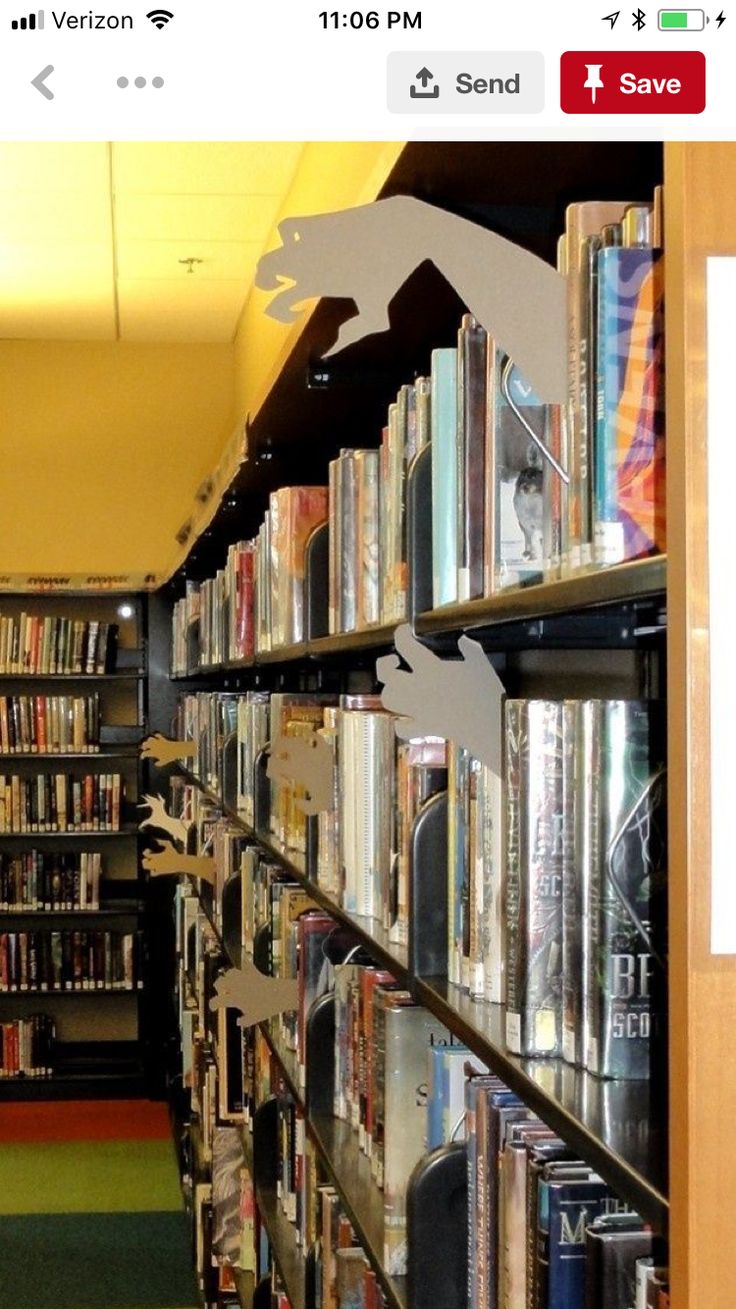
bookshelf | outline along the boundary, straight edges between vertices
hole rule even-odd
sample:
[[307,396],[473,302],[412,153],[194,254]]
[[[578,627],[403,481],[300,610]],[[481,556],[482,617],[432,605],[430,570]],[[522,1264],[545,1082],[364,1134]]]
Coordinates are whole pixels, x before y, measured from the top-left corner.
[[[666,194],[668,554],[435,609],[427,602],[417,550],[410,559],[421,600],[411,611],[415,632],[436,650],[448,649],[466,631],[482,642],[515,695],[568,686],[580,677],[581,694],[644,695],[667,689],[669,797],[669,1069],[649,1084],[606,1083],[559,1060],[527,1060],[507,1052],[499,1007],[471,999],[449,983],[446,971],[432,966],[432,941],[417,934],[404,949],[389,941],[375,922],[349,914],[317,885],[310,865],[283,853],[263,826],[244,824],[229,794],[205,790],[207,800],[353,935],[375,962],[385,967],[479,1056],[669,1242],[672,1309],[726,1309],[732,1295],[712,1250],[727,1247],[736,1184],[724,1145],[723,1119],[736,1104],[732,1030],[736,1001],[733,960],[709,953],[708,593],[707,589],[705,256],[734,253],[728,217],[736,183],[734,147],[721,144],[647,146],[634,162],[628,146],[612,145],[514,148],[507,146],[407,146],[385,193],[408,189],[508,232],[551,259],[555,216],[570,197],[648,190],[664,171]],[[336,360],[329,387],[303,393],[309,366],[329,340],[342,311],[325,302],[315,311],[251,428],[255,452],[266,433],[277,451],[273,486],[298,479],[305,444],[310,446],[309,483],[342,441],[336,434],[355,413],[350,444],[375,446],[381,411],[398,382],[426,366],[425,346],[448,343],[459,319],[459,307],[446,290],[421,325],[411,320],[409,293],[398,296],[392,336],[356,347],[348,364]],[[317,622],[299,644],[176,677],[178,690],[353,690],[376,656],[392,646],[393,624],[328,637]],[[261,1029],[292,1095],[303,1106],[307,1130],[325,1175],[332,1181],[391,1306],[413,1309],[425,1304],[416,1286],[390,1278],[384,1267],[380,1195],[360,1173],[364,1165],[349,1128],[323,1111],[308,1077],[305,1092],[290,1058],[268,1027]],[[310,1303],[310,1269],[264,1180],[260,1187],[263,1220],[293,1304]],[[234,537],[231,516],[195,546],[185,576],[212,577]],[[267,474],[245,468],[234,488],[244,515],[238,536],[251,535],[266,503]],[[420,272],[410,292],[431,302],[433,275]],[[320,608],[322,581],[317,564],[305,605]],[[320,1015],[317,1030],[324,1044],[330,1016]],[[295,477],[282,473],[292,451],[297,459]],[[180,595],[184,573],[170,587],[169,600]],[[396,371],[387,356],[401,342]]]
[[[139,597],[100,595],[14,595],[0,597],[0,614],[18,624],[22,613],[34,619],[118,626],[118,640],[103,670],[52,672],[37,659],[37,670],[7,671],[0,674],[0,696],[6,697],[14,746],[0,754],[0,774],[19,777],[21,786],[41,785],[35,779],[46,774],[64,776],[71,796],[76,781],[86,796],[84,777],[103,795],[101,778],[119,775],[124,795],[115,829],[91,830],[9,830],[0,834],[0,859],[6,877],[5,908],[0,908],[0,934],[19,949],[25,939],[50,966],[48,950],[66,950],[53,966],[74,970],[61,986],[30,984],[0,991],[0,1023],[5,1024],[42,1012],[54,1020],[55,1034],[50,1075],[0,1077],[0,1096],[3,1100],[120,1097],[140,1095],[148,1082],[144,1006],[146,899],[138,862],[138,828],[135,816],[139,787],[138,743],[145,733],[147,712],[146,621],[145,602]],[[75,703],[89,704],[95,702],[96,745],[86,749],[70,748],[63,735],[53,739],[54,748],[44,748],[46,732],[62,731],[57,724]],[[122,950],[125,937],[136,942],[136,979],[126,986],[111,984],[112,960],[103,964],[104,952]],[[80,980],[93,965],[93,952],[102,985],[90,986]],[[97,860],[95,897],[88,880],[92,863]],[[26,809],[26,827],[39,826],[38,819]]]

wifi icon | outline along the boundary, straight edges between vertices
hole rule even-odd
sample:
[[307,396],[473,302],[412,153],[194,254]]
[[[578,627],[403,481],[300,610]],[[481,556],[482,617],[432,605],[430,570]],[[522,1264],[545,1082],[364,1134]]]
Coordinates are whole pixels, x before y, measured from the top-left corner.
[[164,9],[156,9],[146,14],[147,17],[159,30],[165,27],[174,17],[173,13]]

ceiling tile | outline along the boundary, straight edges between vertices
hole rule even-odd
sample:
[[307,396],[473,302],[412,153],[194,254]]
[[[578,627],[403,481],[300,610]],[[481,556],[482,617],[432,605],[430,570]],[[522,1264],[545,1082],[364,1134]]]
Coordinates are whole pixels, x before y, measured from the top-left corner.
[[108,283],[112,287],[113,271],[112,251],[108,243],[70,242],[46,245],[39,243],[5,243],[0,244],[0,274],[3,286],[19,282],[30,287],[42,287],[47,282],[65,278],[82,300],[91,285]]
[[[244,295],[252,282],[257,261],[263,248],[259,243],[191,241],[184,242],[131,240],[119,242],[117,253],[118,276],[122,279],[160,279],[195,278],[200,281],[223,280],[241,280]],[[199,258],[203,262],[195,266],[192,274],[179,261],[190,257]]]
[[303,143],[283,142],[272,143],[254,142],[172,142],[125,142],[113,144],[113,183],[116,194],[137,192],[181,194],[266,194],[281,196],[290,182],[303,148]]
[[40,191],[50,197],[57,192],[109,192],[110,158],[109,145],[104,142],[85,143],[39,142],[2,142],[0,146],[0,192],[17,191]]
[[118,241],[137,239],[180,241],[202,240],[219,241],[246,241],[264,244],[272,229],[279,207],[279,199],[274,197],[179,195],[117,195],[115,202],[115,230]]
[[173,280],[151,280],[121,279],[118,284],[118,301],[121,339],[129,341],[188,342],[229,342],[233,338],[243,305],[244,289],[241,281],[199,281],[195,275]]
[[86,193],[82,204],[78,193],[55,193],[51,204],[47,194],[30,191],[11,193],[0,192],[0,245],[9,242],[39,242],[45,244],[69,241],[108,241],[112,246],[112,217],[109,196],[106,191]]

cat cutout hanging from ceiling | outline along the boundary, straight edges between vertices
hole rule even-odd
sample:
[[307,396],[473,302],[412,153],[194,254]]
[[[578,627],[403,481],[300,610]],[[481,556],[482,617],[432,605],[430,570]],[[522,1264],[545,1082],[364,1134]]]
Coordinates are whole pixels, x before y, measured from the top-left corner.
[[264,312],[279,322],[292,323],[308,299],[345,298],[354,300],[358,313],[340,327],[336,342],[327,354],[332,355],[370,335],[390,330],[389,304],[414,271],[427,260],[432,262],[478,321],[519,368],[544,403],[564,403],[567,392],[567,327],[566,282],[564,276],[537,256],[484,227],[410,196],[396,196],[342,211],[281,221],[278,230],[283,245],[260,258],[254,284],[262,291],[277,291]]

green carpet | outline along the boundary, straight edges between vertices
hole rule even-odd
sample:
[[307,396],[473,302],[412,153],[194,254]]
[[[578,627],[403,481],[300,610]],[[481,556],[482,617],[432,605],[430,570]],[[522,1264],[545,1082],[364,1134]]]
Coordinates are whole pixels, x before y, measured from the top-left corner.
[[193,1266],[191,1219],[184,1210],[167,1109],[160,1102],[71,1102],[0,1105],[0,1309],[196,1309],[199,1301]]
[[198,1303],[193,1273],[189,1220],[183,1212],[148,1212],[133,1213],[39,1214],[0,1218],[0,1309],[190,1309]]
[[3,1144],[0,1148],[0,1214],[36,1214],[42,1208],[47,1213],[133,1212],[181,1209],[180,1188],[173,1143],[166,1141],[47,1142],[42,1145],[25,1144]]

